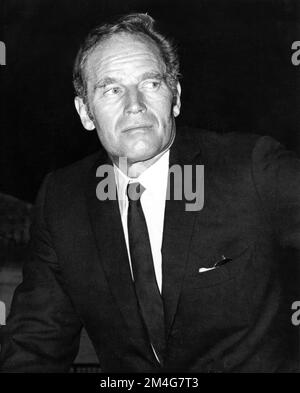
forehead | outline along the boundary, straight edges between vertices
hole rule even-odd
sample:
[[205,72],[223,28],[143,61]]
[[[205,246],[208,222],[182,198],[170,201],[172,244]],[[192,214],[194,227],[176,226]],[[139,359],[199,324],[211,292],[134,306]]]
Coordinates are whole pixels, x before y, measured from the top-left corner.
[[146,37],[121,33],[108,38],[97,46],[89,56],[86,63],[86,75],[89,83],[93,82],[96,79],[108,76],[128,77],[137,75],[146,71],[151,71],[164,73],[166,68],[158,47],[150,38]]

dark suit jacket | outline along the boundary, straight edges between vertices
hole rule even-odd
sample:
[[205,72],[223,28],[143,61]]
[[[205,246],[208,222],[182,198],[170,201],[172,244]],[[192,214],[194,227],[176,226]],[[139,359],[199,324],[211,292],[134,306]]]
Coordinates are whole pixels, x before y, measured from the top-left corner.
[[[47,176],[38,196],[36,207],[36,217],[32,230],[32,242],[35,258],[24,266],[24,280],[15,293],[2,347],[2,371],[43,372],[66,372],[77,354],[81,328],[85,327],[98,355],[103,372],[152,372],[156,371],[199,372],[267,372],[299,370],[299,342],[291,340],[291,330],[298,335],[297,328],[291,324],[291,304],[285,301],[280,271],[283,262],[289,267],[288,261],[280,261],[281,250],[300,247],[300,164],[293,154],[284,150],[281,145],[269,137],[245,136],[234,134],[219,135],[198,130],[186,129],[178,133],[175,146],[171,148],[170,165],[204,165],[205,180],[204,195],[204,206],[201,211],[191,212],[185,210],[185,201],[166,201],[165,219],[162,252],[163,288],[167,342],[167,349],[163,368],[156,362],[139,313],[130,274],[129,265],[117,201],[99,201],[96,196],[96,187],[100,180],[95,174],[98,166],[106,162],[106,156],[99,153]],[[211,268],[223,255],[231,259],[228,263],[207,272],[199,273],[201,267]]]

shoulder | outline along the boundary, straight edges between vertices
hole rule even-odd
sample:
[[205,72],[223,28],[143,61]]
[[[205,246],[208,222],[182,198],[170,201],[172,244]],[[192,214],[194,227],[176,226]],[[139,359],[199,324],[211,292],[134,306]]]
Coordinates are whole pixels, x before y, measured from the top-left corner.
[[83,177],[87,176],[90,172],[97,164],[101,160],[103,153],[99,151],[71,164],[64,167],[58,169],[52,172],[51,175],[55,181],[55,182],[60,183],[67,184],[71,184],[75,182],[81,181]]
[[54,206],[67,209],[75,205],[79,202],[83,200],[86,186],[88,180],[93,173],[95,177],[97,167],[103,158],[104,153],[100,151],[84,158],[63,168],[60,168],[48,174],[45,178],[41,186],[37,200],[37,202],[44,203],[50,208]]
[[247,133],[230,132],[226,133],[216,132],[198,128],[186,127],[181,127],[177,133],[178,143],[179,149],[189,151],[194,150],[201,153],[205,156],[213,157],[214,156],[226,156],[241,160],[254,157],[257,155],[263,154],[266,152],[284,149],[283,145],[272,137],[267,135],[260,135],[255,133],[251,134]]
[[278,168],[285,168],[286,176],[290,176],[290,172],[295,172],[294,168],[299,166],[299,161],[293,152],[287,151],[281,143],[269,136],[254,134],[245,134],[233,132],[227,133],[220,133],[194,128],[186,127],[179,130],[177,134],[178,138],[176,145],[181,152],[179,156],[184,157],[191,155],[193,162],[202,163],[205,167],[206,172],[215,176],[219,175],[231,181],[237,181],[242,183],[246,181],[259,181],[273,173],[272,177],[274,182],[274,174],[278,172]]
[[220,164],[220,165],[244,163],[251,161],[253,153],[257,147],[265,137],[255,134],[244,134],[235,132],[225,133],[220,133],[196,128],[184,127],[178,131],[179,142],[178,144],[182,150],[186,150],[187,155],[189,151],[193,151],[195,155],[199,155],[204,164],[209,164],[211,163],[215,165]]

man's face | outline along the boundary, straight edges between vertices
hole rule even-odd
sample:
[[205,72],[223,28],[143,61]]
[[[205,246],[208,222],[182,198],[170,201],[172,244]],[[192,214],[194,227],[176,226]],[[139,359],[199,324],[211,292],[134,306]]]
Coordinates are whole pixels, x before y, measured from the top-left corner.
[[174,116],[178,116],[180,109],[180,85],[177,86],[177,96],[174,105],[173,94],[164,79],[166,68],[157,47],[148,39],[120,33],[108,39],[95,48],[88,58],[86,65],[86,74],[88,90],[88,102],[93,119],[89,118],[86,107],[81,99],[76,97],[75,102],[76,108],[86,129],[96,128],[100,141],[108,153],[115,161],[120,157],[127,157],[129,163],[147,161],[167,149],[171,144],[175,135],[175,125]]

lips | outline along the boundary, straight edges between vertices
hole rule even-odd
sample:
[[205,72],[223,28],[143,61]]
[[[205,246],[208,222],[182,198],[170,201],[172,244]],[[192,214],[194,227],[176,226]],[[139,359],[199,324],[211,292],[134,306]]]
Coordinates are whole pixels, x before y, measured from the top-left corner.
[[152,128],[152,125],[150,124],[141,124],[137,125],[133,125],[125,128],[122,132],[128,132],[141,129],[148,129]]

